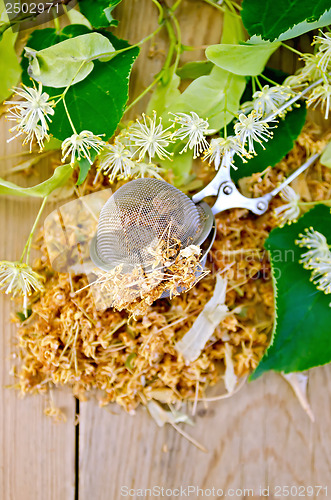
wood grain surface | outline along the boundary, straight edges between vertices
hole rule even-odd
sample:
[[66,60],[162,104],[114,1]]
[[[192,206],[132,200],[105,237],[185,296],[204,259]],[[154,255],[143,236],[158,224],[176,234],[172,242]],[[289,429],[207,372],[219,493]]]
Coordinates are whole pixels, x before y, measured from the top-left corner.
[[[198,407],[195,427],[189,429],[191,435],[209,450],[206,454],[191,445],[171,427],[158,428],[144,410],[139,410],[135,416],[127,415],[117,407],[99,408],[94,401],[80,403],[79,426],[74,425],[76,402],[70,394],[59,391],[54,392],[55,403],[67,413],[67,423],[55,424],[42,413],[48,402],[42,397],[19,398],[14,390],[5,387],[14,382],[9,373],[13,360],[13,344],[16,327],[8,322],[12,308],[9,299],[0,295],[0,319],[1,329],[0,352],[1,365],[0,376],[0,500],[120,500],[122,487],[149,489],[154,486],[169,488],[192,485],[204,488],[240,489],[232,498],[260,498],[260,487],[270,487],[269,498],[285,498],[283,494],[275,496],[275,486],[328,486],[331,496],[331,365],[310,371],[309,396],[316,421],[312,423],[300,407],[287,383],[277,374],[269,374],[246,386],[232,398]],[[219,43],[222,29],[222,15],[201,0],[185,0],[179,12],[184,44],[199,47],[198,51],[184,53],[183,61],[202,58],[204,44]],[[14,200],[0,197],[0,259],[15,259],[19,257],[40,204],[38,200]],[[156,28],[157,11],[151,0],[125,0],[116,11],[121,22],[118,31],[119,36],[137,42]],[[133,72],[131,99],[137,96],[153,79],[162,66],[167,47],[165,34],[161,32],[155,39],[144,46]],[[6,144],[8,124],[2,118],[0,123],[1,137],[1,156],[21,151],[19,140]],[[281,52],[272,57],[273,66],[293,71],[296,59]],[[0,161],[0,175],[15,163],[15,159]],[[143,110],[148,100],[148,95],[138,105],[134,112]],[[142,498],[137,491],[131,498]],[[37,177],[31,180],[32,185],[38,181]],[[326,498],[325,491],[318,498]],[[243,492],[253,487],[254,492]],[[286,498],[297,498],[293,493]],[[53,210],[49,203],[47,211]]]

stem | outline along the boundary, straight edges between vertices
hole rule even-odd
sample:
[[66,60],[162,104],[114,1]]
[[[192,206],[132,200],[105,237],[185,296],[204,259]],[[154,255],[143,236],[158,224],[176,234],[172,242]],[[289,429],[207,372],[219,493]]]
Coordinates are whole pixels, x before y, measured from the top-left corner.
[[28,264],[30,255],[32,240],[35,231],[47,201],[48,196],[45,196],[32,228],[29,236],[20,259],[21,264],[23,260],[25,253],[26,255],[25,263]]
[[301,58],[303,55],[303,53],[297,50],[290,46],[285,44],[286,43],[281,42],[281,45],[294,53],[300,56]]
[[[164,25],[164,20],[161,25],[159,25],[157,29],[153,32],[135,44],[129,46],[122,49],[120,49],[110,53],[108,52],[99,54],[97,58],[108,57],[113,58],[118,55],[128,51],[136,47],[138,47],[153,37],[162,29]],[[85,61],[85,62],[89,62],[95,59],[93,58]]]
[[202,0],[204,1],[208,4],[214,7],[218,10],[222,12],[223,14],[225,11],[225,9],[219,5],[217,4],[212,0]]
[[[62,94],[59,95],[59,99],[58,100],[54,105],[55,106],[62,100],[63,100],[65,96],[72,84],[75,79],[81,70],[84,65],[89,61],[85,60],[81,62],[81,64],[69,83]],[[56,95],[55,98],[57,97]]]
[[179,63],[182,50],[181,41],[181,31],[179,23],[176,17],[172,14],[172,20],[175,26],[176,31],[176,35],[175,34],[176,40],[176,47],[175,45],[176,51],[176,57],[174,65],[174,70],[175,72],[177,68]]
[[255,79],[254,77],[251,78],[252,84],[252,91],[254,95],[256,91],[256,86]]
[[280,85],[276,82],[275,82],[269,78],[262,74],[258,75],[266,81],[270,83],[275,86],[279,86]]
[[254,77],[254,78],[257,84],[261,91],[263,90],[263,88],[257,76]]
[[51,10],[53,18],[55,30],[56,30],[56,34],[59,34],[61,30],[61,29],[58,17],[57,16],[57,12],[52,8]]
[[158,23],[159,24],[161,24],[164,18],[164,12],[162,7],[158,1],[156,0],[152,0],[152,1],[156,6],[159,12]]
[[77,134],[77,132],[74,126],[69,113],[67,107],[64,96],[63,97],[63,103],[68,119],[74,133]]
[[124,112],[124,114],[126,113],[136,105],[152,88],[158,83],[160,79],[162,79],[163,74],[163,70],[161,70],[161,71],[153,81],[142,93],[137,96],[137,98],[132,101],[126,108]]
[[164,64],[162,69],[163,73],[170,67],[172,60],[175,49],[176,51],[177,39],[174,30],[169,20],[166,20],[165,24],[168,34],[170,42],[168,53]]
[[234,14],[236,14],[236,12],[234,7],[231,2],[232,1],[224,0],[224,2],[230,11]]
[[182,1],[183,0],[177,0],[173,6],[169,9],[169,13],[170,12],[174,13],[180,5]]

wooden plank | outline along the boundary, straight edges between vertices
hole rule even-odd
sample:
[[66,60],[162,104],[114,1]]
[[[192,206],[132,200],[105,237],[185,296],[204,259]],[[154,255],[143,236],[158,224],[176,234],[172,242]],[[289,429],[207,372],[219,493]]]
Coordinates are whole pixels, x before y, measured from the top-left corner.
[[[315,425],[310,421],[299,405],[287,383],[279,376],[270,373],[257,381],[248,385],[230,399],[210,404],[206,411],[200,406],[194,429],[187,429],[194,438],[207,447],[209,453],[205,454],[186,441],[171,428],[158,428],[143,409],[134,416],[127,415],[119,409],[114,409],[115,415],[91,402],[81,404],[80,421],[80,500],[86,500],[93,495],[100,500],[120,497],[121,488],[143,489],[158,486],[169,488],[194,485],[204,488],[241,489],[253,489],[255,498],[259,497],[260,487],[267,488],[274,494],[276,486],[320,486],[331,488],[331,458],[330,435],[326,431],[331,423],[331,366],[312,370],[310,384],[310,397],[316,418]],[[139,498],[138,492],[131,498]]]
[[[9,322],[10,315],[14,308],[8,297],[0,293],[0,357],[1,361],[0,380],[0,499],[5,500],[73,500],[75,496],[75,399],[70,395],[57,390],[54,394],[54,403],[64,411],[67,416],[67,422],[56,424],[50,418],[45,416],[43,411],[48,404],[45,397],[35,396],[19,399],[17,391],[5,387],[14,384],[14,378],[9,374],[13,361],[16,326]],[[28,200],[0,197],[0,259],[13,260],[19,259],[40,205],[40,200]],[[16,153],[22,151],[21,141],[17,139],[7,145],[9,123],[2,119],[0,123],[1,143],[1,156]],[[0,162],[0,176],[12,165],[20,162],[23,158],[17,158]],[[38,183],[38,176],[32,178],[31,183]],[[10,177],[11,182],[19,179]],[[53,209],[49,205],[48,210]]]
[[[279,375],[269,374],[251,384],[230,399],[211,404],[207,410],[199,406],[196,427],[185,429],[210,451],[207,455],[195,448],[169,427],[157,428],[145,410],[139,410],[135,416],[129,416],[117,407],[99,408],[93,400],[80,405],[79,500],[121,498],[121,487],[136,488],[150,488],[157,485],[169,488],[192,485],[202,488],[254,488],[254,498],[260,498],[259,488],[270,486],[270,498],[275,498],[273,488],[278,485],[299,486],[319,485],[331,487],[331,439],[328,431],[331,418],[331,366],[311,371],[310,396],[317,423],[312,424],[300,406],[288,384]],[[183,44],[196,46],[220,42],[222,23],[221,16],[212,8],[199,1],[187,0],[181,8],[179,17],[183,32]],[[157,11],[149,0],[131,0],[130,9],[124,2],[117,13],[120,20],[119,35],[135,43],[154,30],[157,22]],[[131,97],[135,98],[153,79],[162,66],[166,51],[166,37],[161,33],[154,41],[143,48],[134,69]],[[283,52],[280,59],[274,61],[276,66],[292,71],[297,58],[290,57],[284,62]],[[199,53],[186,52],[183,61],[202,58],[202,49]],[[148,95],[136,106],[135,113],[143,111],[148,101]],[[141,498],[138,493],[129,498]]]

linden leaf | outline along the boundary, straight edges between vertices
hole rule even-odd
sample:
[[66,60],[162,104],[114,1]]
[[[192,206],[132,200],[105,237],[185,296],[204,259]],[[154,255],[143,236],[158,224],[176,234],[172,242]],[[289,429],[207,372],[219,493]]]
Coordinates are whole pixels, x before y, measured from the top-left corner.
[[87,26],[90,29],[92,29],[92,26],[89,20],[79,11],[74,8],[67,10],[66,16],[67,15],[69,19],[71,24],[78,24]]
[[257,155],[250,159],[245,164],[237,155],[235,158],[235,164],[239,170],[232,170],[232,179],[235,181],[243,177],[249,176],[256,172],[262,172],[266,167],[275,165],[285,157],[288,152],[292,150],[294,143],[301,131],[304,125],[306,117],[306,108],[303,104],[299,108],[295,108],[286,114],[285,118],[280,119],[278,126],[273,130],[274,134],[272,138],[266,143],[264,143],[265,149],[259,144],[255,142],[255,147]]
[[[0,102],[1,102],[10,96],[13,91],[9,90],[19,82],[21,71],[17,55],[14,48],[16,39],[18,33],[13,33],[12,29],[7,29],[0,39],[0,76],[1,74],[0,83]],[[3,0],[0,0],[0,24],[7,26],[8,18]]]
[[331,318],[330,296],[317,289],[315,285],[310,281],[311,271],[305,269],[299,262],[301,255],[305,250],[296,245],[295,241],[305,229],[311,227],[325,235],[330,244],[331,241],[330,209],[323,205],[319,205],[307,213],[295,223],[273,230],[265,243],[265,247],[270,251],[273,276],[275,299],[275,322],[270,346],[250,379],[256,379],[265,372],[271,370],[287,373],[301,371],[331,362],[330,326]]
[[[66,95],[66,103],[71,117],[77,131],[90,130],[97,134],[105,134],[107,138],[111,137],[116,129],[118,124],[122,117],[128,97],[129,78],[132,65],[140,51],[135,47],[115,56],[108,62],[94,61],[94,69],[84,80],[70,87]],[[64,28],[59,34],[53,29],[35,30],[31,35],[28,41],[29,46],[36,50],[41,50],[62,40],[72,38],[82,34],[90,32],[86,26],[80,25],[72,25]],[[72,134],[72,130],[65,113],[62,102],[60,102],[55,109],[55,113],[50,124],[50,132],[58,139],[64,140]],[[107,37],[116,50],[129,47],[127,42],[117,38],[109,32],[102,32]],[[51,97],[59,94],[59,90],[48,87],[43,88]],[[28,74],[24,72],[22,78],[24,84],[30,85]],[[23,60],[22,65],[23,69],[27,69],[27,62]]]
[[50,178],[43,182],[35,186],[31,187],[24,188],[17,185],[13,183],[0,178],[0,194],[9,195],[22,196],[39,197],[43,197],[47,196],[56,189],[66,184],[73,172],[71,165],[67,164],[65,165],[61,165],[55,169],[53,174]]
[[186,63],[181,67],[177,69],[177,75],[182,79],[195,79],[201,76],[208,75],[211,71],[214,65],[209,61],[196,61],[194,62],[190,62]]
[[103,27],[116,26],[118,25],[118,21],[113,18],[112,13],[114,9],[122,0],[94,0],[92,3],[91,0],[79,0],[79,6],[82,13],[89,20],[93,27],[98,29]]
[[223,16],[223,22],[221,42],[223,44],[237,44],[245,38],[244,28],[242,23],[241,18],[228,9],[225,9]]
[[293,0],[290,2],[287,0],[265,0],[261,6],[261,0],[244,0],[242,6],[242,19],[245,27],[250,35],[259,35],[265,40],[275,40],[290,29],[302,22],[306,22],[306,30],[301,32],[309,31],[316,28],[315,22],[319,21],[324,13],[330,10],[330,0],[317,0],[313,2],[310,0]]
[[29,75],[37,81],[47,86],[58,88],[65,87],[70,84],[73,85],[85,79],[92,71],[94,67],[93,61],[97,59],[105,61],[109,59],[115,50],[108,38],[98,33],[86,33],[60,42],[47,48],[38,51],[29,47],[25,47],[25,55],[29,58],[30,62],[28,70]]
[[[192,111],[196,112],[201,118],[208,119],[210,127],[210,129],[219,130],[229,123],[233,119],[233,115],[238,112],[240,100],[246,85],[246,79],[242,76],[234,74],[215,66],[212,70],[209,75],[200,77],[194,80],[177,99],[172,102],[168,109],[169,112],[175,113],[180,112],[189,113]],[[163,116],[165,122],[169,121],[168,113]]]
[[168,147],[169,152],[173,153],[172,159],[164,159],[158,161],[162,168],[173,171],[174,176],[173,183],[177,188],[188,183],[191,177],[191,172],[193,164],[193,151],[189,149],[186,152],[180,153],[183,149],[186,144],[182,142],[180,142],[175,144]]
[[272,43],[250,44],[237,45],[227,44],[210,45],[206,50],[206,55],[207,59],[219,67],[238,75],[255,76],[262,73],[268,60],[274,51],[280,46],[280,42],[276,42]]

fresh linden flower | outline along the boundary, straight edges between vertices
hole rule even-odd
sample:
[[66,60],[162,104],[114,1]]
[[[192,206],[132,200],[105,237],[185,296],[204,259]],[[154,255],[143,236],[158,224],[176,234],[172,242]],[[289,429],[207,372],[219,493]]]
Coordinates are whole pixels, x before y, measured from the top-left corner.
[[27,314],[28,296],[34,291],[43,291],[42,277],[37,272],[33,271],[31,267],[24,263],[18,262],[0,261],[0,289],[4,290],[6,294],[12,294],[13,297],[19,296],[23,296],[23,305],[24,313]]
[[319,58],[318,67],[325,73],[327,72],[331,61],[331,33],[325,33],[321,32],[323,36],[316,36],[314,43],[319,45],[317,56]]
[[285,225],[286,223],[290,223],[297,220],[300,214],[300,207],[299,205],[300,201],[300,197],[291,186],[285,186],[280,193],[281,197],[288,203],[275,208],[274,211],[275,214],[279,220],[281,226]]
[[[236,153],[245,163],[246,161],[243,155],[247,156],[247,152],[243,148],[235,136],[230,136],[226,138],[221,137],[212,139],[208,148],[204,154],[204,159],[209,159],[209,163],[214,162],[215,168],[217,171],[221,163],[221,159],[225,153],[231,152]],[[231,161],[231,165],[234,169],[238,169],[237,168]]]
[[135,178],[138,177],[144,178],[145,177],[153,177],[162,180],[164,179],[158,174],[164,172],[164,169],[161,168],[153,164],[149,163],[149,164],[142,162],[136,162],[134,166],[131,171],[131,176]]
[[304,62],[304,67],[299,69],[298,73],[302,80],[307,80],[313,82],[319,79],[322,75],[321,69],[319,68],[320,58],[319,54],[305,53],[301,58]]
[[311,279],[318,289],[322,291],[326,294],[331,294],[331,254],[329,251],[329,257],[325,259],[321,259],[319,262],[315,263],[312,273]]
[[289,88],[293,88],[298,89],[306,86],[299,74],[295,73],[297,74],[291,75],[288,77],[283,81],[283,85]]
[[296,240],[295,243],[301,247],[305,247],[308,248],[308,251],[302,254],[301,257],[300,263],[302,263],[306,269],[314,269],[317,264],[325,259],[330,259],[330,247],[325,236],[319,232],[314,230],[312,226],[308,229],[305,229],[306,234],[299,234],[300,239]]
[[240,112],[241,112],[246,115],[250,113],[254,108],[254,104],[253,101],[246,101],[240,105]]
[[77,160],[80,160],[82,156],[87,159],[92,166],[93,162],[91,159],[90,152],[91,148],[98,153],[104,148],[105,143],[100,139],[101,135],[95,135],[90,131],[84,130],[79,134],[75,133],[70,137],[64,140],[61,147],[62,149],[62,162],[65,162],[66,158],[71,154],[70,163],[72,166],[75,162],[77,154]]
[[132,158],[132,152],[123,144],[117,140],[112,145],[106,144],[98,156],[99,160],[99,170],[109,177],[110,182],[114,182],[116,178],[126,178],[131,176],[131,171],[135,164]]
[[136,151],[139,155],[138,161],[142,161],[147,153],[150,163],[156,154],[161,160],[165,158],[170,158],[171,154],[165,149],[171,142],[170,138],[171,134],[169,131],[170,127],[163,129],[161,116],[159,119],[159,124],[155,123],[157,119],[155,111],[153,114],[153,118],[147,117],[144,113],[141,121],[137,119],[137,123],[129,127],[127,132],[127,136],[131,142],[132,145],[137,148]]
[[293,92],[288,88],[281,86],[268,87],[270,85],[265,85],[260,92],[259,90],[253,94],[253,106],[256,112],[263,116],[267,116],[272,113],[277,111],[280,106],[286,102],[289,98],[293,96]]
[[176,124],[180,126],[173,134],[173,138],[183,140],[187,139],[187,143],[181,152],[185,152],[189,149],[194,150],[194,158],[197,158],[209,145],[205,137],[206,134],[211,132],[208,128],[209,126],[208,121],[201,118],[194,112],[189,113],[191,114],[181,113],[171,113],[175,118],[171,120]]
[[322,77],[322,72],[318,65],[320,60],[319,54],[305,53],[300,59],[304,62],[304,66],[298,69],[294,75],[291,75],[284,80],[283,86],[298,89],[306,86],[306,82],[313,82],[317,80]]
[[32,142],[35,137],[41,150],[42,149],[44,139],[49,140],[48,132],[49,128],[48,124],[51,120],[49,115],[54,115],[54,101],[49,101],[49,96],[46,92],[42,92],[42,84],[40,84],[38,90],[34,88],[30,88],[24,85],[23,88],[15,88],[15,94],[23,100],[6,102],[4,104],[11,104],[9,111],[8,119],[17,123],[17,124],[9,130],[18,132],[8,142],[23,134],[27,135],[22,144],[30,143],[30,150],[31,152]]
[[244,149],[246,142],[248,142],[248,153],[256,154],[254,146],[254,141],[258,142],[265,149],[263,145],[262,141],[268,141],[268,139],[272,137],[273,133],[269,129],[268,124],[260,121],[261,115],[254,110],[247,116],[241,113],[239,116],[239,122],[234,125],[236,135],[238,141]]
[[312,91],[307,102],[308,107],[315,102],[314,109],[319,103],[323,112],[325,108],[325,119],[328,119],[329,113],[331,109],[331,84],[327,83],[318,86]]

